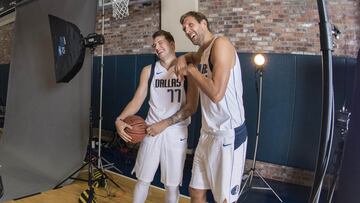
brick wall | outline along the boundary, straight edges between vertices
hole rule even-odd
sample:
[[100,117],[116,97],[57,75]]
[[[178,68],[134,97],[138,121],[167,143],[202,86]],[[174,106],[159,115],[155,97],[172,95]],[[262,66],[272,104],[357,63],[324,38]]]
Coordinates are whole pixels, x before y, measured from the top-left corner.
[[[295,168],[286,166],[279,165],[265,162],[257,161],[256,163],[256,167],[255,167],[258,173],[265,178],[288,183],[306,186],[311,187],[313,183],[314,177],[314,172],[312,171]],[[333,176],[329,174],[327,174],[325,179],[324,182],[324,186],[327,187],[331,184],[331,179],[332,181]],[[245,173],[249,172],[252,166],[253,160],[251,160],[247,159],[245,165]]]
[[[319,29],[318,25],[319,21],[316,1],[310,0],[232,0],[225,1],[217,0],[199,0],[199,10],[208,16],[213,31],[217,34],[224,34],[229,37],[236,47],[239,52],[254,52],[261,51],[273,53],[316,54],[320,54]],[[150,53],[151,33],[157,30],[159,26],[159,3],[155,0],[150,6],[134,5],[129,8],[130,16],[120,20],[116,20],[111,17],[111,9],[107,9],[106,18],[106,38],[107,42],[105,55]],[[356,0],[331,0],[328,6],[330,22],[334,23],[343,33],[337,43],[335,50],[334,55],[356,57],[356,53],[360,46],[360,3]],[[99,14],[97,30],[101,31],[101,23]]]
[[2,26],[0,26],[0,64],[9,64],[11,59],[10,57],[11,55],[11,47],[13,37],[13,33],[14,23],[12,23]]
[[[274,53],[320,54],[319,30],[318,25],[319,20],[316,1],[310,0],[233,0],[229,1],[213,0],[199,0],[200,11],[207,15],[215,33],[225,33],[235,45],[238,51],[243,52],[251,52],[262,51]],[[360,46],[360,2],[357,0],[330,0],[328,6],[330,22],[334,23],[344,33],[338,41],[338,47],[335,51],[334,55],[349,56],[356,57],[356,53]]]
[[[272,53],[320,54],[319,32],[318,23],[319,21],[316,1],[310,0],[231,0],[224,1],[219,0],[199,0],[199,10],[208,16],[214,33],[219,34],[224,34],[229,37],[236,47],[239,52],[253,52],[262,51]],[[160,9],[160,2],[155,0],[150,4],[145,5],[139,4],[130,5],[129,10],[130,16],[116,21],[111,15],[111,11],[110,7],[106,9],[105,18],[105,35],[106,43],[104,51],[105,55],[137,54],[146,53],[151,53],[151,34],[159,29]],[[342,32],[335,48],[334,55],[343,56],[356,57],[357,51],[360,47],[360,2],[357,0],[328,0],[328,13],[330,22],[334,23]],[[9,63],[10,59],[10,53],[13,24],[0,27],[0,43],[1,47],[0,56],[0,63]],[[101,9],[98,11],[96,31],[101,34]],[[100,49],[98,48],[95,54],[100,55]]]
[[[152,34],[159,29],[160,9],[160,3],[156,1],[155,3],[143,5],[141,4],[137,4],[129,6],[129,16],[119,20],[112,17],[112,12],[111,8],[105,9],[104,24],[104,33],[106,44],[104,47],[104,51],[105,55],[137,54],[146,53],[151,53],[152,51],[151,45],[152,41]],[[101,34],[102,22],[102,10],[99,10],[97,17],[96,32]],[[95,54],[98,55],[101,53],[101,49],[97,48]]]
[[330,5],[328,10],[330,18],[330,22],[336,25],[342,33],[339,40],[338,39],[337,48],[335,51],[335,55],[350,56],[357,58],[357,53],[360,47],[360,0],[330,0],[328,5]]
[[211,24],[215,33],[225,33],[235,45],[239,52],[255,52],[260,51],[282,53],[319,53],[319,49],[318,28],[317,23],[318,21],[316,8],[316,1],[309,3],[310,1],[279,0],[269,1],[227,1],[226,5],[220,4],[220,1],[200,0],[200,11],[208,15]]

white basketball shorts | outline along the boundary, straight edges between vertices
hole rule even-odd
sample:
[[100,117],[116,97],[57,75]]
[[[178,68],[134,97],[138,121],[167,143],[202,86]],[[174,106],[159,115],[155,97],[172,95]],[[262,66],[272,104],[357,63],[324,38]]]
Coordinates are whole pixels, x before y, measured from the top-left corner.
[[195,153],[192,171],[192,176],[190,184],[190,187],[197,189],[211,189],[214,197],[215,201],[221,203],[226,199],[229,203],[237,201],[240,194],[240,189],[242,177],[244,170],[244,166],[246,158],[247,136],[247,132],[245,124],[241,126],[230,130],[214,132],[206,132],[202,130],[198,145]]
[[146,136],[140,145],[134,169],[137,178],[145,182],[152,182],[152,181],[160,162],[161,176],[161,182],[168,186],[176,186],[180,185],[182,181],[184,164],[186,156],[188,128],[186,127],[174,126],[170,126],[161,133],[154,137],[150,136]]

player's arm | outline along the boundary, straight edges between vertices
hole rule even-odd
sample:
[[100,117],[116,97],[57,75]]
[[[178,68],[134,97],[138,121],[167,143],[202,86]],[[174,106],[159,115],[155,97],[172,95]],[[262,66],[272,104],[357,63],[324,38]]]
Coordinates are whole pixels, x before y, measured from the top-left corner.
[[235,56],[236,52],[233,46],[227,38],[223,37],[220,37],[216,39],[212,48],[211,56],[210,60],[213,65],[212,74],[211,78],[204,77],[197,69],[194,65],[190,64],[188,66],[187,72],[186,74],[195,81],[195,83],[212,101],[216,103],[220,101],[224,97],[226,89],[230,75],[231,70],[235,62]]
[[186,97],[186,103],[174,114],[170,117],[159,122],[153,125],[149,126],[147,130],[148,134],[153,136],[158,134],[160,133],[168,127],[184,120],[193,114],[194,114],[197,108],[199,95],[197,87],[196,87],[194,82],[190,79],[188,79],[188,83]]
[[188,78],[188,84],[186,96],[186,101],[185,105],[182,106],[181,109],[172,116],[165,120],[169,126],[177,123],[184,120],[193,114],[194,114],[197,108],[198,104],[198,100],[199,96],[198,89],[195,84],[193,80],[190,78]]
[[193,63],[195,62],[195,58],[196,54],[195,52],[189,52],[185,54],[178,57],[177,58],[176,62],[177,64],[175,65],[180,66],[180,65],[183,66],[185,68],[188,63]]
[[147,95],[148,89],[148,82],[151,69],[151,65],[148,66],[144,67],[141,73],[140,77],[140,81],[135,93],[132,99],[131,100],[117,118],[115,122],[115,124],[117,132],[123,140],[127,142],[131,141],[131,137],[123,130],[128,127],[131,128],[131,126],[126,123],[122,120],[129,116],[137,113],[141,107]]
[[175,72],[179,79],[182,81],[184,80],[184,75],[182,74],[183,70],[187,68],[187,65],[191,63],[194,64],[196,63],[197,59],[197,54],[193,52],[190,52],[178,57],[177,60],[173,61],[175,62]]

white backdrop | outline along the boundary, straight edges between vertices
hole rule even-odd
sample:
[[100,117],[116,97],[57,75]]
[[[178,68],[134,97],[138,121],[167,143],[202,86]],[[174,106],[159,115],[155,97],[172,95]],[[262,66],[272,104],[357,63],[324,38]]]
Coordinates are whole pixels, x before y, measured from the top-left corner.
[[88,50],[82,69],[69,83],[55,84],[55,78],[53,52],[48,18],[48,14],[54,15],[76,24],[85,35],[95,31],[96,0],[32,0],[18,6],[16,10],[15,29],[15,36],[12,51],[12,56],[10,68],[4,133],[0,142],[0,174],[3,180],[4,188],[4,196],[0,201],[16,198],[50,189],[82,165],[86,149],[89,132],[89,121],[91,69],[91,57]]

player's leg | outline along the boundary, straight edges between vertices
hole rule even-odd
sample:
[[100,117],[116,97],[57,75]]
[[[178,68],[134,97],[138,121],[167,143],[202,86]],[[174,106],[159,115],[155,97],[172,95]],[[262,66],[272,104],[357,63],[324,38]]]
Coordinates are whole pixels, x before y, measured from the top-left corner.
[[234,148],[235,146],[234,153],[234,158],[232,166],[231,177],[232,177],[230,187],[230,194],[229,201],[227,201],[231,203],[237,201],[240,195],[240,191],[241,183],[243,175],[246,158],[247,142],[247,132],[245,124],[243,124],[243,125],[235,129],[235,141]]
[[209,142],[209,136],[201,132],[201,135],[195,153],[193,161],[192,175],[189,187],[189,189],[191,200],[192,203],[205,203],[206,201],[206,190],[211,188],[210,187],[206,171],[205,156]]
[[189,190],[191,199],[191,203],[205,203],[206,201],[206,190],[201,189],[197,189],[190,187],[189,186]]
[[168,203],[177,203],[179,200],[179,186],[169,186],[165,185],[166,194],[165,195],[165,202]]
[[159,164],[160,160],[160,153],[161,139],[161,135],[155,136],[157,137],[146,136],[142,142],[138,151],[136,162],[134,168],[135,173],[138,180],[134,192],[134,203],[143,203],[146,199],[148,192],[149,186],[153,179]]
[[229,195],[227,198],[227,202],[232,203],[237,201],[240,195],[241,183],[244,170],[245,160],[246,162],[246,157],[247,139],[246,141],[242,143],[239,147],[234,150],[233,157],[233,161],[231,169],[232,170],[227,173],[230,174],[231,179],[229,180],[231,181],[229,187],[227,191]]
[[150,182],[146,182],[139,180],[138,180],[135,186],[134,192],[134,196],[133,203],[144,203],[147,197],[150,184]]
[[246,127],[243,126],[229,131],[224,132],[220,132],[220,135],[216,135],[213,143],[212,144],[212,150],[207,153],[211,156],[208,157],[209,161],[210,159],[208,169],[211,174],[216,174],[211,176],[210,175],[212,186],[211,184],[211,189],[214,195],[215,202],[227,202],[229,203],[236,202],[240,194],[240,187],[243,173],[244,169],[246,150],[246,140],[247,136]]
[[165,185],[166,193],[166,202],[177,202],[179,198],[179,185],[181,184],[183,175],[183,170],[186,156],[187,142],[187,127],[179,127],[173,126],[168,128],[164,132],[163,141],[163,145],[161,151],[160,159],[161,175],[161,182]]

